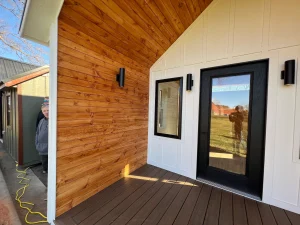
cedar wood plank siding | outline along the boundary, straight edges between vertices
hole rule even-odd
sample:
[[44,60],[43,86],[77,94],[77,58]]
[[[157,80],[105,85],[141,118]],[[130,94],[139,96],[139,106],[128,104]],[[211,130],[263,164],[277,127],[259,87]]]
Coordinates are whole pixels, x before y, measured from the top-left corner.
[[[211,0],[204,1],[190,0],[154,0],[150,1],[142,0],[66,0],[60,13],[58,25],[58,110],[57,134],[58,136],[57,151],[57,217],[123,177],[125,173],[129,173],[146,164],[147,154],[149,70],[153,64],[200,14],[209,4]],[[125,87],[121,89],[115,79],[121,67],[126,69]]]

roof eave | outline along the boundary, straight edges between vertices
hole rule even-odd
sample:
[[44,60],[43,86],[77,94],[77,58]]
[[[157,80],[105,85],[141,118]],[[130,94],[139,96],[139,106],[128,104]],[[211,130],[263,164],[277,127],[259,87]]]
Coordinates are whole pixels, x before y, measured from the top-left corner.
[[53,22],[57,19],[64,1],[65,0],[26,0],[19,30],[19,33],[21,37],[35,42],[43,45],[47,46],[49,45],[50,27]]

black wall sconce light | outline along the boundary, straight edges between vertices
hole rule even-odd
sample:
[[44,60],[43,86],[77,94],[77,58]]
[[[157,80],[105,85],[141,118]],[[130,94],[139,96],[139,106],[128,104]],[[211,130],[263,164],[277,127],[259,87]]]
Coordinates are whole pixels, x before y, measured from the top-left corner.
[[191,91],[192,89],[193,83],[192,74],[187,74],[187,82],[186,85],[187,83],[186,88],[187,91]]
[[120,68],[119,74],[116,75],[116,81],[120,82],[119,83],[119,86],[122,87],[124,87],[125,79],[125,68]]
[[283,71],[281,71],[281,79],[285,80],[284,81],[284,85],[288,85],[295,84],[295,60],[287,60],[289,61],[285,61],[285,70]]

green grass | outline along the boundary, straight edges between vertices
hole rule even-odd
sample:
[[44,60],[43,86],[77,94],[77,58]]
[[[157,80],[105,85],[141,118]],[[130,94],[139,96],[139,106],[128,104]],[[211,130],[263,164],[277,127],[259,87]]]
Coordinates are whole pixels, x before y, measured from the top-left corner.
[[[212,116],[211,119],[211,125],[210,146],[214,147],[230,153],[234,153],[236,154],[238,153],[234,152],[233,145],[234,139],[231,137],[234,137],[234,131],[232,128],[232,122],[229,121],[228,117],[222,116]],[[248,131],[247,122],[247,118],[243,118],[245,119],[243,123],[243,140],[245,140],[241,142],[245,145],[240,145],[240,151],[239,155],[245,157],[247,152],[246,145],[246,139]]]

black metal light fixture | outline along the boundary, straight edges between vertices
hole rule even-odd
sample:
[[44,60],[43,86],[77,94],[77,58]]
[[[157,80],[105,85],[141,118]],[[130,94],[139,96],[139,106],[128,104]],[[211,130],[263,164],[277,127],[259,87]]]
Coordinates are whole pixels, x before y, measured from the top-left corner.
[[192,74],[187,74],[187,82],[186,85],[187,83],[186,88],[187,91],[191,91],[192,89],[193,83]]
[[285,80],[284,81],[284,85],[288,85],[295,84],[295,60],[287,60],[289,61],[285,61],[285,70],[283,71],[281,71],[281,79]]
[[116,81],[120,82],[119,83],[119,86],[122,87],[124,87],[125,79],[125,68],[120,68],[119,74],[116,75]]

